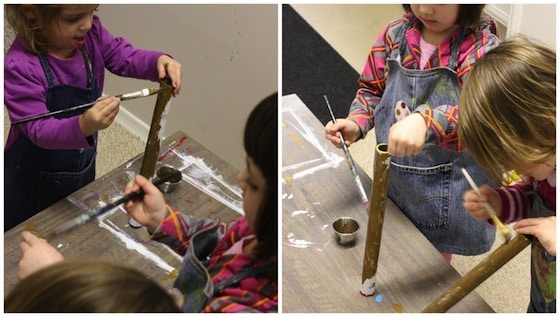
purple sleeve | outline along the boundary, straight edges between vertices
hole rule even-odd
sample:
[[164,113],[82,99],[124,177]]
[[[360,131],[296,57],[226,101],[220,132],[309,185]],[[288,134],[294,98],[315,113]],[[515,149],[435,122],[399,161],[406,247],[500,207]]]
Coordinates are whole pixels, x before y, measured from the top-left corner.
[[[28,51],[17,40],[5,57],[4,72],[4,104],[12,121],[48,112],[46,105],[46,92],[47,84],[38,57]],[[48,149],[69,149],[90,147],[94,145],[92,138],[85,138],[79,126],[78,116],[65,119],[48,118],[12,126],[5,146],[8,148],[15,140],[19,134],[24,133],[35,145]]]
[[153,51],[134,48],[131,43],[121,37],[114,37],[108,30],[103,27],[99,18],[95,15],[92,28],[88,34],[88,43],[94,51],[93,55],[101,55],[98,57],[104,61],[103,66],[113,73],[120,76],[154,81],[158,81],[157,62],[159,57],[167,54],[163,52]]

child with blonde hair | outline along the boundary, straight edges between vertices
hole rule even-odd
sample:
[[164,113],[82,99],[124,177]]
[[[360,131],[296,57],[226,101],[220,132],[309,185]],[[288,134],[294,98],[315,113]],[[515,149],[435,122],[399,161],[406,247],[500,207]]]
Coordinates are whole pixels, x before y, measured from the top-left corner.
[[[466,148],[479,163],[492,174],[494,179],[506,187],[496,189],[484,184],[480,188],[480,196],[472,190],[464,192],[464,207],[475,219],[486,220],[490,217],[482,202],[488,202],[494,209],[499,218],[505,223],[515,222],[513,227],[517,233],[533,236],[531,251],[531,292],[528,312],[556,313],[556,53],[547,47],[520,37],[505,41],[481,59],[473,69],[460,97],[458,134]],[[512,170],[524,176],[520,182],[509,186],[504,182],[503,173]]]

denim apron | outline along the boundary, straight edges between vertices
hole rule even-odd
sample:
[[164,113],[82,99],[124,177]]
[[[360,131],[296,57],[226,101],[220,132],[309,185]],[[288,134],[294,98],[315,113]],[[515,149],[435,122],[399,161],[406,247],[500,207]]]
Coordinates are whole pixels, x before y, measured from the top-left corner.
[[[4,231],[6,231],[94,180],[95,176],[95,159],[97,144],[97,131],[93,136],[96,143],[92,148],[64,150],[54,150],[41,148],[32,143],[26,135],[20,134],[12,146],[5,151],[4,208]],[[39,58],[48,83],[46,105],[49,111],[61,110],[69,107],[94,101],[100,96],[99,89],[94,79],[94,74],[85,49],[81,48],[80,51],[86,65],[87,77],[87,88],[82,88],[66,84],[54,85],[52,72],[45,55],[41,54]],[[64,118],[81,114],[84,110],[57,115],[56,118]]]
[[[495,236],[495,228],[483,221],[477,221],[466,212],[462,205],[462,196],[465,191],[471,189],[460,169],[465,168],[477,184],[493,184],[468,153],[449,150],[434,144],[426,144],[421,153],[415,156],[392,157],[388,181],[388,196],[440,252],[467,255],[481,254],[488,251],[492,246]],[[458,76],[455,70],[459,55],[459,48],[466,28],[461,27],[457,37],[452,45],[448,67],[440,67],[424,70],[403,68],[400,62],[407,46],[406,35],[409,25],[405,25],[397,36],[400,40],[399,50],[394,50],[387,62],[388,75],[383,96],[374,113],[376,139],[378,143],[387,143],[389,128],[408,113],[413,112],[419,105],[426,104],[435,106],[444,105],[458,105],[460,86]]]
[[[255,267],[243,268],[233,275],[226,279],[214,284],[208,271],[205,266],[209,257],[215,249],[224,235],[220,230],[219,220],[216,220],[213,226],[197,233],[191,238],[191,242],[185,253],[180,272],[178,277],[174,282],[173,287],[181,291],[183,296],[182,311],[188,313],[200,313],[209,304],[211,300],[219,291],[237,283],[246,278],[259,276],[263,274],[272,275],[277,274],[277,263],[270,263]],[[237,257],[234,254],[224,256],[224,259]],[[252,312],[260,312],[258,309]]]
[[[536,238],[532,238],[531,251],[531,281],[530,302],[527,312],[531,313],[535,312],[542,313],[556,313],[556,257],[547,252],[542,246]],[[536,193],[532,208],[531,218],[556,216],[556,212],[548,208],[544,202]]]

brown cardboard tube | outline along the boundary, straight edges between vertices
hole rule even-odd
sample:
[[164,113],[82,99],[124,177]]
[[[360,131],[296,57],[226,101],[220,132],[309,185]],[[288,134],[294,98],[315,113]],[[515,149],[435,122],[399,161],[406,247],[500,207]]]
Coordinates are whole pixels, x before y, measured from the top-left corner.
[[532,242],[524,235],[517,235],[506,243],[500,246],[477,265],[428,306],[424,308],[423,313],[442,313],[447,311],[472,291],[484,281],[529,245]]
[[160,89],[158,93],[151,124],[147,142],[141,167],[140,174],[148,179],[151,179],[155,172],[155,166],[160,150],[160,145],[161,141],[159,135],[161,128],[161,122],[162,116],[171,97],[172,93],[172,87],[169,79],[166,78],[160,82]]
[[362,272],[362,285],[361,294],[365,296],[370,296],[375,293],[376,279],[376,274],[381,240],[383,223],[386,205],[387,187],[387,182],[390,164],[390,156],[387,150],[387,144],[381,143],[376,146],[376,152],[374,164],[372,191],[368,211],[368,222]]

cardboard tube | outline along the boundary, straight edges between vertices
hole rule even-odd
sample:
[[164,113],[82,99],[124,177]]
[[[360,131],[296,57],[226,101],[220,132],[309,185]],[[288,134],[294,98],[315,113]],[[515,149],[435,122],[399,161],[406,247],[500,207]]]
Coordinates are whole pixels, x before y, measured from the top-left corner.
[[161,139],[160,138],[160,131],[162,127],[161,123],[164,112],[172,94],[172,87],[169,79],[166,78],[160,82],[160,89],[158,93],[151,124],[147,142],[141,167],[140,174],[150,180],[154,174],[156,162],[159,155]]
[[484,281],[529,245],[532,242],[524,235],[517,235],[508,242],[503,244],[483,260],[460,279],[438,298],[428,306],[424,308],[423,313],[443,313],[447,311]]
[[387,187],[387,182],[390,163],[390,156],[387,150],[387,144],[381,143],[376,146],[376,154],[374,163],[373,180],[372,190],[368,212],[368,222],[362,274],[362,285],[361,294],[365,296],[372,296],[375,292],[377,267],[381,240],[383,223],[386,205]]

